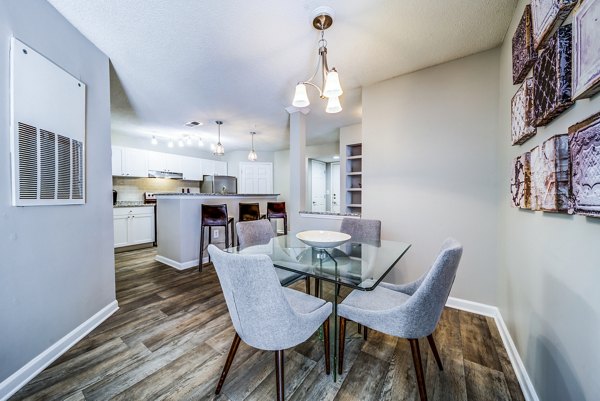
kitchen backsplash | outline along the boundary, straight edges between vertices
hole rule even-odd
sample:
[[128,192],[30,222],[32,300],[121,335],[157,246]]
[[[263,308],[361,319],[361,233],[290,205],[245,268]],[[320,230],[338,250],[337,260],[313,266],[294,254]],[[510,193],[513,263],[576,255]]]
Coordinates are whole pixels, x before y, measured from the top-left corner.
[[174,180],[170,179],[154,178],[135,178],[113,177],[113,189],[118,191],[118,201],[144,201],[143,196],[144,192],[151,192],[155,193],[166,192],[181,192],[182,188],[187,191],[188,187],[191,193],[199,193],[199,181]]

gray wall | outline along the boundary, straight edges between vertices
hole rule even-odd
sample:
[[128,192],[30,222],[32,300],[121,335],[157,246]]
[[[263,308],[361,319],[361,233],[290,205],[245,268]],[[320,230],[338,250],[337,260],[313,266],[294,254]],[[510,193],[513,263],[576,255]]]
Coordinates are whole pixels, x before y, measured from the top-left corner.
[[510,146],[510,100],[518,88],[511,80],[511,40],[526,3],[520,0],[501,50],[500,72],[499,131],[497,144],[499,185],[500,258],[498,303],[518,349],[541,400],[600,400],[600,382],[597,375],[600,370],[600,292],[598,288],[600,281],[600,219],[519,210],[509,207],[509,173],[512,159],[519,154],[528,151],[553,135],[566,133],[569,126],[600,111],[600,96],[581,100],[546,127],[538,129],[537,135],[521,146]]
[[[0,382],[9,376],[61,338],[115,300],[111,187],[109,72],[108,58],[87,40],[45,1],[29,0],[2,0],[0,6],[0,128],[0,229]],[[87,84],[87,133],[86,137],[87,203],[80,206],[10,207],[9,114],[9,39],[12,34],[47,57]]]
[[362,131],[363,153],[363,217],[382,220],[382,237],[411,243],[412,247],[394,271],[391,280],[402,281],[417,277],[430,267],[444,238],[453,236],[463,243],[465,250],[452,295],[474,301],[496,305],[497,255],[497,193],[495,150],[497,134],[498,80],[499,49],[495,49],[372,85],[363,89],[363,114]]

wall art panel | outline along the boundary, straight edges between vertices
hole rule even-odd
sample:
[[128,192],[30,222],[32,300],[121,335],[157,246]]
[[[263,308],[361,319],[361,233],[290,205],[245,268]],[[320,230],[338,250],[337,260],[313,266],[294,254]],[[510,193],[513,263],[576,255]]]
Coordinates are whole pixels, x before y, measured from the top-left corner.
[[539,55],[534,66],[534,107],[536,120],[535,124],[539,127],[547,124],[573,104],[571,97],[571,78],[572,74],[571,59],[571,24],[560,27],[550,39]]
[[533,78],[527,78],[512,98],[511,105],[511,132],[512,144],[514,145],[523,143],[536,134],[537,130],[534,123],[535,117],[534,113],[533,92],[533,87],[534,85]]
[[567,212],[569,208],[569,160],[568,135],[564,134],[551,137],[541,145],[533,149],[530,153],[531,177],[531,206],[532,210],[538,210],[556,212]]
[[532,30],[535,47],[537,49],[544,45],[549,36],[556,26],[559,26],[565,19],[576,4],[578,0],[532,0],[531,5],[531,9],[533,24],[533,28]]
[[530,208],[530,154],[528,152],[514,159],[511,177],[511,204],[513,207],[524,208]]
[[576,12],[573,19],[573,99],[578,99],[590,97],[600,91],[600,0],[586,0],[581,5]]
[[518,84],[522,82],[532,67],[537,57],[533,42],[532,30],[531,7],[527,5],[524,11],[518,26],[512,40],[513,84]]
[[600,112],[584,121],[569,127],[570,166],[570,190],[572,209],[574,213],[591,216],[600,217]]

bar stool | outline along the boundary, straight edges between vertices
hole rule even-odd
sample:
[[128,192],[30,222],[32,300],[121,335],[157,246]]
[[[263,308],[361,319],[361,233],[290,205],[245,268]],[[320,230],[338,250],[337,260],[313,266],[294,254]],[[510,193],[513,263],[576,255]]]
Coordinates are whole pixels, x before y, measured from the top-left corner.
[[[227,215],[227,204],[213,205],[201,204],[201,224],[200,243],[199,264],[198,268],[201,273],[202,269],[202,265],[204,246],[204,235],[205,227],[208,227],[209,231],[208,243],[210,244],[212,239],[212,227],[221,226],[225,228],[225,246],[226,248],[230,246],[229,241],[229,225],[231,225],[231,246],[234,246],[234,218]],[[209,262],[210,260],[210,254],[209,256]]]
[[239,217],[238,222],[248,221],[252,221],[266,218],[265,215],[260,216],[260,210],[259,203],[239,203]]
[[283,218],[284,222],[284,234],[287,235],[287,215],[285,206],[285,202],[267,202],[267,219],[269,220]]

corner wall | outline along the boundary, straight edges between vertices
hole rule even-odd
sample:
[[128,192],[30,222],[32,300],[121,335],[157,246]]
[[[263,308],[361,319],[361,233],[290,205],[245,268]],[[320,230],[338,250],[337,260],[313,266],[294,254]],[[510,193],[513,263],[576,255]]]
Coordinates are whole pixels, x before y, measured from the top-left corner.
[[512,85],[512,63],[511,40],[527,1],[520,1],[501,49],[500,59],[499,130],[497,147],[499,195],[499,249],[500,261],[498,295],[498,304],[531,379],[541,400],[589,400],[600,399],[600,384],[597,373],[600,369],[600,344],[597,339],[600,332],[600,292],[597,287],[600,282],[600,218],[526,211],[510,207],[509,174],[513,158],[535,147],[553,135],[567,133],[569,126],[584,119],[600,110],[600,96],[579,101],[547,126],[538,129],[537,135],[522,145],[513,147],[510,143],[510,102],[519,85]]
[[[109,59],[86,39],[47,2],[31,0],[5,0],[0,3],[0,118],[0,217],[0,383],[115,300],[115,288],[112,221],[109,74]],[[9,42],[13,35],[87,84],[86,158],[86,204],[65,206],[11,207],[11,189],[9,143]]]
[[496,283],[498,271],[497,256],[497,202],[496,151],[498,96],[498,72],[499,50],[495,49],[378,83],[363,89],[363,114],[362,131],[363,153],[363,217],[382,220],[382,238],[412,243],[412,247],[393,271],[389,281],[403,282],[416,278],[428,270],[435,258],[444,239],[449,236],[457,238],[464,246],[464,253],[451,296],[493,305],[497,304]]

